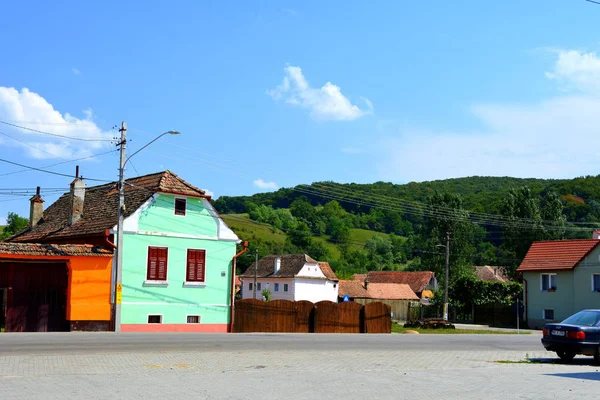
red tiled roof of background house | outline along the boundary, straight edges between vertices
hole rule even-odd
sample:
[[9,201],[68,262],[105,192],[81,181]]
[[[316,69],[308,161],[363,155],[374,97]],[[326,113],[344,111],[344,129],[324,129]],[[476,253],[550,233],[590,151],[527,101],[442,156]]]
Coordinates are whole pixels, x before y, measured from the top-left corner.
[[331,267],[328,263],[329,262],[318,262],[318,264],[320,268],[323,273],[327,278],[328,279],[332,281],[338,281],[338,278]]
[[343,297],[347,295],[352,298],[368,298],[368,294],[364,287],[362,282],[355,280],[339,280],[338,296]]
[[370,299],[389,300],[419,300],[419,298],[408,284],[386,283],[369,283],[367,286],[367,292]]
[[413,272],[395,271],[374,271],[367,274],[367,280],[371,283],[400,283],[409,285],[413,292],[418,293],[422,292],[427,286],[430,281],[433,277],[434,273],[430,271]]
[[525,257],[517,270],[519,272],[541,270],[568,270],[572,269],[591,251],[600,243],[600,240],[590,239],[584,239],[580,240],[547,241],[535,242],[532,244]]
[[[98,235],[115,226],[117,221],[118,197],[117,182],[85,188],[85,194],[82,218],[73,225],[69,225],[69,220],[71,207],[70,192],[64,194],[44,211],[42,220],[33,229],[27,228],[6,240],[10,242],[30,242],[58,240],[63,240],[74,237]],[[157,192],[182,195],[193,197],[204,197],[204,191],[189,184],[170,171],[164,171],[158,173],[127,179],[125,189],[125,219],[132,214]]]
[[[306,254],[285,254],[283,255],[274,255],[266,256],[258,260],[257,273],[256,271],[257,277],[288,278],[295,277],[302,269],[306,263],[316,264],[319,263]],[[248,278],[254,276],[255,263],[252,263],[240,277]],[[275,273],[275,261],[278,257],[280,260],[280,267],[279,272]],[[326,279],[324,278],[316,278],[319,279]]]
[[66,244],[62,245],[48,244],[18,243],[14,243],[0,242],[0,253],[3,257],[5,255],[28,256],[92,256],[113,257],[113,251],[90,245],[80,245]]
[[353,280],[364,282],[367,276],[367,274],[354,274],[353,276]]

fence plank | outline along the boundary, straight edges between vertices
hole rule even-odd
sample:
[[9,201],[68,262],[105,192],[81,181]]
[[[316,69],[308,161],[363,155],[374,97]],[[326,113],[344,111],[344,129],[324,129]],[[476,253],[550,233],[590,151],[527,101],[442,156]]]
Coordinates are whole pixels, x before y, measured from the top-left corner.
[[381,302],[373,302],[364,306],[364,333],[391,333],[391,310],[390,306]]
[[297,316],[296,333],[307,333],[314,332],[314,304],[309,301],[299,301],[295,303],[297,312]]
[[273,300],[275,301],[266,302],[268,315],[267,318],[269,322],[269,332],[284,332],[293,333],[297,331],[297,320],[298,315],[296,306],[293,301],[285,300]]

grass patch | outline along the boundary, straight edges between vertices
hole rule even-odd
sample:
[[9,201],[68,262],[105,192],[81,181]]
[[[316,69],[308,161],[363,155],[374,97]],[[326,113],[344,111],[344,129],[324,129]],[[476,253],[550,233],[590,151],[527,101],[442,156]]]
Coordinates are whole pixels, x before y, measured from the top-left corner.
[[495,361],[495,363],[504,364],[550,364],[555,363],[556,360],[546,359],[533,359],[529,357],[528,352],[525,357],[525,359],[521,360],[501,360]]
[[[504,335],[509,334],[517,334],[517,332],[510,331],[490,330],[482,330],[460,329],[432,329],[410,328],[405,328],[399,324],[392,324],[392,333],[404,333],[409,330],[418,332],[420,334],[499,334]],[[529,332],[522,332],[519,334],[529,334]]]

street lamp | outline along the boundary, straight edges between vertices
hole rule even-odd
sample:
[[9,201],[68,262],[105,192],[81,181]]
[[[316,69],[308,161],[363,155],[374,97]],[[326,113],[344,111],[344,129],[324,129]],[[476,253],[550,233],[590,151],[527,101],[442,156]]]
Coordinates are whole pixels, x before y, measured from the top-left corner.
[[119,184],[119,200],[118,211],[117,234],[117,259],[115,271],[113,273],[113,281],[114,295],[113,299],[115,332],[121,332],[121,308],[122,286],[123,230],[125,207],[125,180],[124,176],[125,166],[132,157],[165,135],[179,135],[180,131],[168,131],[161,134],[125,159],[127,125],[124,121],[120,129],[121,135],[119,145],[120,149]]
[[443,319],[448,322],[448,298],[449,276],[449,262],[450,240],[450,234],[451,233],[447,232],[446,239],[446,245],[439,244],[435,247],[445,247],[445,253],[446,257],[445,262],[445,279],[444,298]]

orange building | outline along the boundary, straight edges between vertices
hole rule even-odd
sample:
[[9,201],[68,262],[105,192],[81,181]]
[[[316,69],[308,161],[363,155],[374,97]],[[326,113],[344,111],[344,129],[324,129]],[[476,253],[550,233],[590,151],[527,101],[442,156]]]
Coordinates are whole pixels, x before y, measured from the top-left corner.
[[111,289],[112,251],[90,245],[66,245],[11,243],[0,243],[0,328],[7,332],[44,332],[49,331],[110,330],[111,308],[110,297]]

